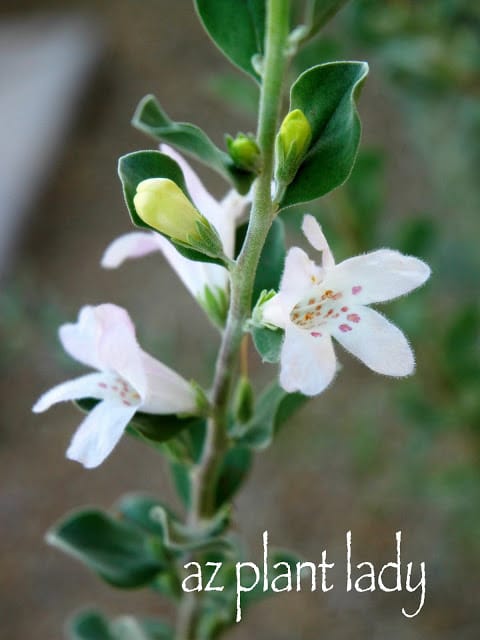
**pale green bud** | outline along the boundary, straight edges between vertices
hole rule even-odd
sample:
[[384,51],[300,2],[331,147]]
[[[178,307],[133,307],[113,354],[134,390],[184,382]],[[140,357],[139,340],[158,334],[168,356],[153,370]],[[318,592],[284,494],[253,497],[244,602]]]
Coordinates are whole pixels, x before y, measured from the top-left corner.
[[282,123],[276,141],[276,177],[278,181],[288,185],[293,179],[309,147],[312,137],[312,133],[310,124],[303,112],[299,109],[295,109],[287,114]]
[[235,139],[227,136],[227,145],[230,157],[239,168],[257,173],[259,172],[261,165],[261,152],[255,139],[251,136],[239,133]]
[[162,178],[150,178],[139,183],[134,198],[134,205],[137,213],[143,221],[173,241],[215,257],[223,254],[220,240],[215,230],[204,216],[200,214],[177,184],[170,179]]
[[252,418],[254,411],[254,394],[252,386],[248,377],[242,375],[239,380],[236,387],[233,399],[233,413],[236,420],[242,425]]

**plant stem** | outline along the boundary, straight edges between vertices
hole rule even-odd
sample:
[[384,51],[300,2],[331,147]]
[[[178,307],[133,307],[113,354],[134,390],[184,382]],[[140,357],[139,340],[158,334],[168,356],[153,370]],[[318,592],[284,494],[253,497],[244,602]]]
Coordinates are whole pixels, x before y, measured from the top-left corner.
[[[252,209],[245,241],[237,260],[231,271],[231,295],[228,317],[217,359],[211,397],[212,415],[209,420],[202,459],[193,472],[191,511],[188,516],[190,526],[199,528],[215,514],[215,496],[219,467],[228,444],[226,425],[233,381],[236,372],[245,322],[250,314],[252,294],[257,267],[266,238],[276,212],[271,195],[271,187],[273,172],[275,139],[282,100],[282,89],[286,63],[286,45],[288,36],[290,0],[267,0],[267,26],[263,80],[261,90],[257,139],[262,155],[262,172],[255,183]],[[195,640],[200,601],[197,592],[185,595],[180,607],[176,640]]]

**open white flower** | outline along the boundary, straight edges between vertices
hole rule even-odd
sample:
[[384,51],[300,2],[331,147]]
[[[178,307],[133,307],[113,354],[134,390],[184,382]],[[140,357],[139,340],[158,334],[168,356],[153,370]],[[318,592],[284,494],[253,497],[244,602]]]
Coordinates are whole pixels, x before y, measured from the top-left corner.
[[136,339],[134,326],[127,312],[114,304],[103,304],[96,307],[86,306],[81,309],[77,323],[60,326],[59,335],[64,349],[76,360],[99,371],[63,383],[53,388],[40,397],[32,409],[35,413],[43,412],[57,402],[87,398],[101,400],[85,418],[76,432],[67,451],[67,457],[82,463],[87,468],[97,467],[113,450],[136,411],[153,414],[197,413],[195,392],[190,384],[175,372],[142,350]]
[[[158,233],[135,231],[123,235],[114,240],[107,248],[102,258],[101,265],[106,268],[117,268],[128,259],[138,258],[157,251],[162,253],[190,292],[201,304],[205,306],[205,291],[207,287],[213,295],[217,296],[218,291],[226,293],[228,285],[228,271],[220,265],[189,260],[179,253],[167,239]],[[160,150],[176,161],[182,170],[188,190],[197,209],[217,231],[222,243],[225,255],[230,258],[234,258],[235,232],[237,221],[244,211],[248,200],[231,189],[220,203],[207,191],[198,176],[184,158],[166,145],[161,145]]]
[[263,309],[263,322],[285,329],[285,337],[281,354],[280,385],[289,392],[299,391],[307,395],[315,395],[324,390],[333,379],[337,368],[332,337],[370,368],[378,373],[399,377],[406,376],[414,372],[414,355],[403,333],[383,316],[366,305],[389,300],[405,294],[423,284],[430,275],[430,268],[419,259],[388,249],[382,249],[348,259],[336,265],[326,240],[315,218],[307,214],[304,218],[302,229],[310,244],[322,254],[322,266],[317,266],[300,247],[289,249],[278,294],[266,303]]

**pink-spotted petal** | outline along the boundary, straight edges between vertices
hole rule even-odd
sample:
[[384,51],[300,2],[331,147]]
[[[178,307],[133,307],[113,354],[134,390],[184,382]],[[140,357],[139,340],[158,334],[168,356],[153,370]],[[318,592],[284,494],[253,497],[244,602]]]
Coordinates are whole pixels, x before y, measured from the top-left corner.
[[324,284],[327,289],[339,290],[348,295],[352,295],[356,304],[366,304],[390,300],[405,294],[423,284],[428,278],[430,274],[430,268],[422,261],[414,257],[404,255],[394,250],[383,249],[345,260],[328,273]]
[[286,327],[284,344],[282,348],[281,357],[280,384],[286,391],[291,392],[299,391],[306,395],[312,396],[320,393],[327,388],[334,378],[336,370],[336,359],[330,335],[318,332],[314,335],[307,331],[301,330],[291,325]]
[[308,214],[304,216],[302,224],[302,230],[309,243],[316,249],[322,252],[322,267],[327,270],[333,268],[335,264],[334,258],[320,225],[314,216]]
[[397,377],[404,377],[413,373],[415,365],[413,352],[403,333],[383,316],[374,310],[367,307],[358,306],[350,312],[351,317],[354,321],[345,318],[340,320],[336,326],[329,326],[329,331],[342,345],[346,349],[374,371],[386,375]]
[[136,410],[135,406],[128,407],[114,402],[104,401],[97,404],[85,418],[74,435],[66,454],[68,458],[80,462],[85,468],[94,468],[101,464],[117,444]]
[[102,399],[104,397],[106,385],[104,380],[105,376],[101,373],[92,373],[60,384],[54,387],[42,395],[33,406],[32,411],[36,413],[40,413],[46,411],[53,405],[60,402],[75,400],[86,398]]
[[177,373],[145,352],[142,352],[142,365],[146,375],[147,383],[147,389],[146,396],[141,408],[142,412],[155,414],[196,413],[196,398],[195,393],[191,385],[182,377]]
[[98,356],[102,369],[117,373],[131,385],[143,400],[147,389],[146,375],[142,363],[142,351],[138,344],[135,333],[135,328],[126,310],[113,304],[103,304],[95,308],[97,321],[101,329],[98,344]]
[[324,271],[314,263],[302,249],[294,247],[288,251],[285,262],[284,270],[280,284],[279,293],[266,303],[263,308],[263,318],[265,322],[279,327],[284,328],[289,324],[291,311],[298,301],[311,292],[312,288],[321,281]]
[[134,231],[120,236],[109,244],[104,253],[101,262],[101,266],[108,269],[112,269],[117,268],[127,260],[139,258],[160,250],[160,246],[157,240],[160,235],[149,232],[138,232]]

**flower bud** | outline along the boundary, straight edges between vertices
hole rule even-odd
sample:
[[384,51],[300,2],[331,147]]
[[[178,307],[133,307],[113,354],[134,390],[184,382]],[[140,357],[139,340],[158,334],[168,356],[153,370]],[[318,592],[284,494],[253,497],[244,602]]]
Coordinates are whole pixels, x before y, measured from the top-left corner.
[[172,180],[164,178],[150,178],[139,183],[134,198],[134,205],[137,213],[143,221],[173,241],[215,257],[223,255],[221,243],[217,233],[204,216],[200,214],[180,188]]
[[240,133],[234,139],[229,136],[226,140],[229,154],[236,166],[247,171],[258,173],[261,165],[261,153],[257,143],[253,137]]
[[276,141],[276,177],[278,181],[288,185],[293,179],[309,147],[312,137],[312,133],[310,124],[303,112],[299,109],[295,109],[287,114],[282,123]]
[[251,383],[246,376],[242,375],[239,380],[236,387],[233,400],[233,411],[235,419],[242,425],[252,418],[254,411],[254,395]]

